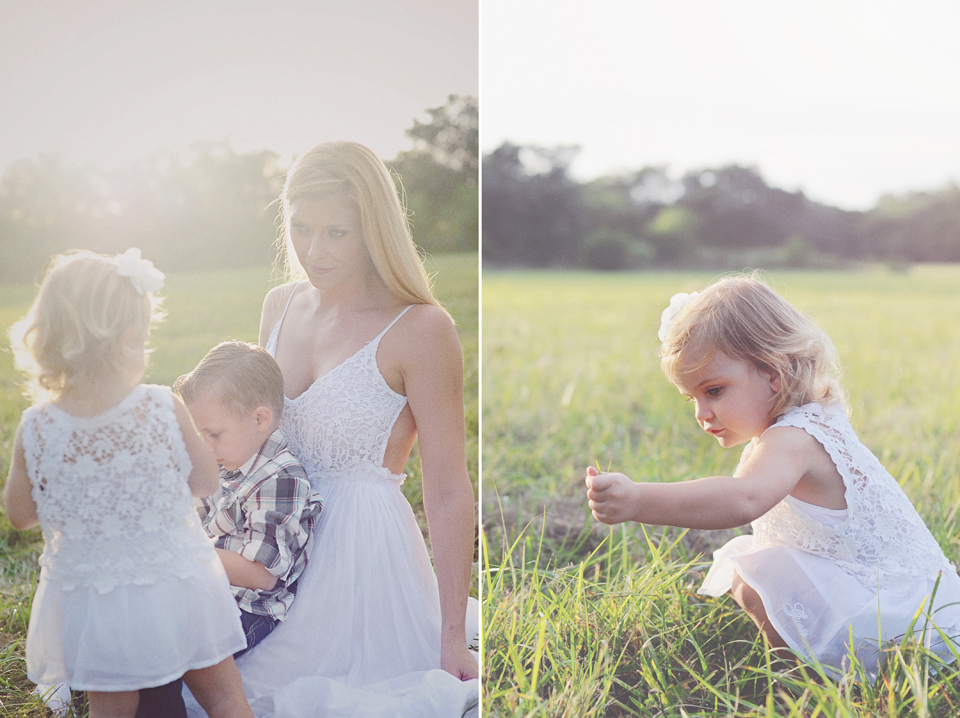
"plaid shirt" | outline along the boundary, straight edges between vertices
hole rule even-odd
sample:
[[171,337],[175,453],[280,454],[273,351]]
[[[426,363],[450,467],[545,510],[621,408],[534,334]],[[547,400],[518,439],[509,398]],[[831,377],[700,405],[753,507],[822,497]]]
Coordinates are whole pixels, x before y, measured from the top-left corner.
[[302,466],[289,451],[283,434],[278,428],[264,443],[256,454],[235,472],[221,468],[220,487],[211,497],[200,499],[197,507],[204,529],[215,541],[216,547],[236,552],[248,560],[261,562],[278,580],[274,588],[268,591],[231,586],[239,607],[246,612],[283,620],[293,601],[296,588],[295,583],[305,568],[313,543],[308,544],[315,522],[322,509],[322,497],[312,490]]

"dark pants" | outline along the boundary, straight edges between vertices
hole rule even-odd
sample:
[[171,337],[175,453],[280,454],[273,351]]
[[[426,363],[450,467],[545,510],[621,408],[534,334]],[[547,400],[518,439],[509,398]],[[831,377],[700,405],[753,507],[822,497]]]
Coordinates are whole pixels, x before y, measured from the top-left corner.
[[140,689],[139,694],[140,700],[135,718],[187,718],[185,706],[182,696],[182,680],[178,679],[166,685],[148,689]]
[[273,617],[249,613],[245,611],[241,611],[241,622],[247,642],[247,647],[234,654],[234,658],[238,658],[256,645],[266,637],[276,626],[278,622]]

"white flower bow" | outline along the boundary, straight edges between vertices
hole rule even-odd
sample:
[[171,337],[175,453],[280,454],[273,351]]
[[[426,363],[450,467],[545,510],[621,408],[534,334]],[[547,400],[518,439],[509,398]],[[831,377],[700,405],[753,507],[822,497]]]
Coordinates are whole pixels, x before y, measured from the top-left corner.
[[123,277],[129,277],[136,291],[141,295],[147,292],[155,292],[163,288],[165,276],[161,271],[155,268],[152,262],[141,257],[141,250],[137,248],[130,248],[123,254],[114,255],[119,264],[116,272]]
[[692,294],[682,293],[675,294],[670,301],[670,305],[662,312],[661,319],[661,325],[658,333],[658,337],[662,343],[665,339],[669,326],[676,317],[699,292],[693,292]]

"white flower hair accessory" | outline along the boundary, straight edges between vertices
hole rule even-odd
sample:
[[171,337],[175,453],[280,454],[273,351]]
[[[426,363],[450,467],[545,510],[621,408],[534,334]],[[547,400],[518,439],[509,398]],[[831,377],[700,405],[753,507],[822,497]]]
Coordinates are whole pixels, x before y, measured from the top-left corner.
[[114,255],[119,264],[117,271],[118,275],[129,278],[138,294],[142,295],[148,292],[156,292],[163,287],[165,277],[164,273],[154,267],[152,262],[142,258],[140,248],[130,248],[123,254]]
[[693,292],[692,294],[682,293],[675,294],[670,301],[670,305],[661,313],[661,325],[657,335],[661,342],[665,340],[668,328],[676,317],[687,305],[692,299],[698,296],[698,292]]

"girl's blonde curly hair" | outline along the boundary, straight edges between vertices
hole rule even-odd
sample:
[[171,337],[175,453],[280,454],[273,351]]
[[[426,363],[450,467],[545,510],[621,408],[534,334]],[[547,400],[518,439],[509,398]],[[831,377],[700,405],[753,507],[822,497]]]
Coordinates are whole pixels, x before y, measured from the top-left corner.
[[666,328],[659,354],[662,368],[669,379],[676,384],[680,375],[703,368],[718,351],[732,358],[750,362],[763,371],[772,371],[780,377],[781,389],[774,402],[772,414],[777,417],[790,407],[813,402],[848,407],[840,382],[840,367],[835,347],[823,330],[787,302],[762,281],[758,273],[722,277],[692,298]]
[[9,332],[16,365],[27,377],[26,395],[36,402],[56,399],[63,391],[111,372],[120,372],[124,363],[124,351],[133,336],[146,338],[151,323],[162,318],[159,299],[149,293],[139,294],[130,279],[118,274],[119,260],[85,250],[53,257],[37,296],[26,317],[14,324]]

